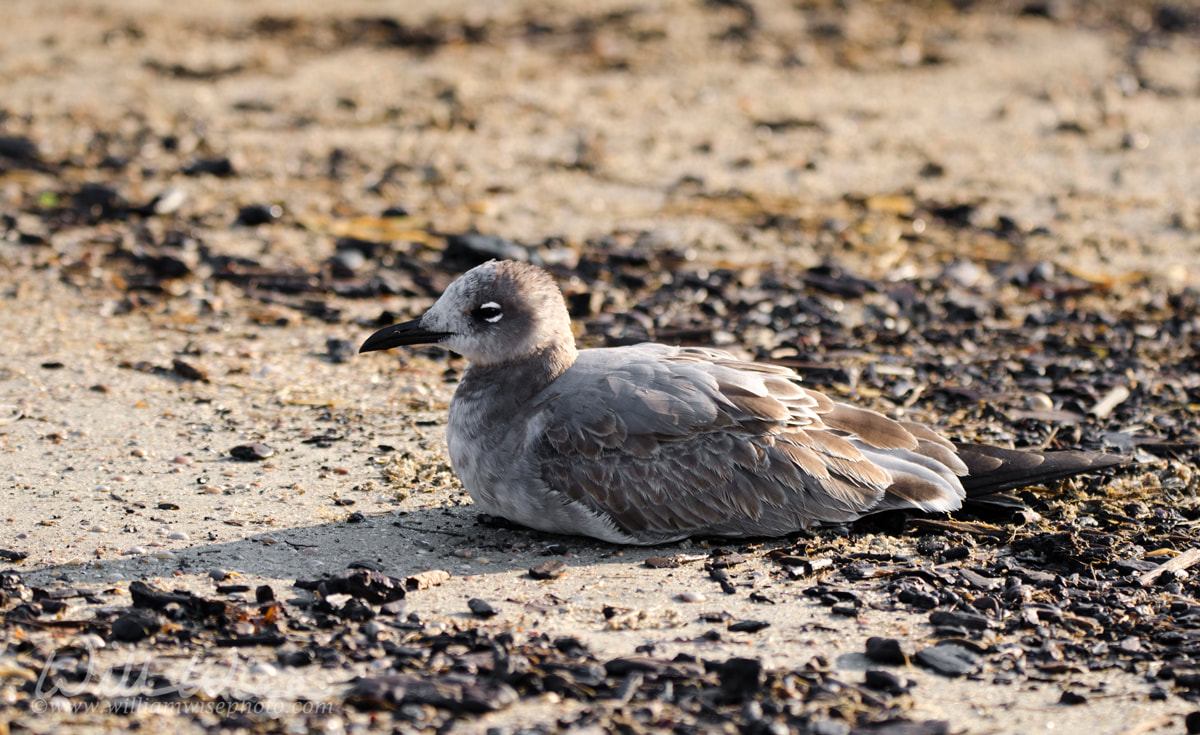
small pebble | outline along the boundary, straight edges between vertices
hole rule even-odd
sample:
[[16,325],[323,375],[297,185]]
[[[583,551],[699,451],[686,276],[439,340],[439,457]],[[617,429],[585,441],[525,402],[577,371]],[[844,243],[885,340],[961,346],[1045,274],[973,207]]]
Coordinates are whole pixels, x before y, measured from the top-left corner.
[[701,593],[688,591],[677,595],[678,600],[685,603],[698,603],[705,602],[707,598]]
[[949,677],[959,677],[973,672],[978,669],[980,657],[975,653],[958,645],[948,644],[935,646],[918,651],[915,655],[915,661],[922,666]]
[[755,620],[740,620],[742,621],[731,622],[727,627],[730,632],[743,632],[754,633],[762,630],[770,626],[770,622]]
[[263,443],[250,443],[252,444],[239,445],[230,449],[228,453],[233,458],[242,461],[262,461],[274,455],[275,451]]
[[903,665],[908,664],[908,657],[903,650],[901,644],[896,638],[872,637],[866,641],[865,654],[871,661],[882,664]]
[[146,548],[141,546],[136,546],[122,552],[121,551],[122,555],[130,556],[137,555],[141,555],[147,553]]
[[270,223],[282,216],[283,212],[279,205],[252,204],[241,208],[238,213],[235,224],[250,227],[257,226]]
[[567,567],[566,563],[560,560],[551,560],[535,565],[528,570],[529,576],[534,579],[545,580],[557,578],[562,576],[566,573]]
[[498,614],[496,610],[487,602],[478,598],[472,598],[468,600],[468,606],[471,612],[478,617],[483,618],[491,618]]
[[189,535],[185,532],[179,531],[168,534],[168,539],[175,540],[189,540]]
[[194,459],[190,457],[181,455],[174,457],[171,461],[171,463],[184,465],[193,463]]
[[1043,410],[1047,411],[1053,409],[1054,405],[1052,399],[1044,393],[1034,392],[1025,397],[1025,407],[1032,410]]

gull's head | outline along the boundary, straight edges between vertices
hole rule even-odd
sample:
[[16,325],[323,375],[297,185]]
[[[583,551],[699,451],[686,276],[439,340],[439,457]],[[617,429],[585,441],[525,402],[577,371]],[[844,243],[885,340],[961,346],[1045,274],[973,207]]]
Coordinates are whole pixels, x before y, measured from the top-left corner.
[[372,335],[360,348],[360,353],[404,345],[436,343],[464,356],[473,364],[487,366],[521,361],[542,354],[568,352],[572,358],[575,350],[569,315],[561,292],[550,275],[536,266],[513,261],[490,261],[468,271],[452,283],[428,311],[420,318],[383,328]]

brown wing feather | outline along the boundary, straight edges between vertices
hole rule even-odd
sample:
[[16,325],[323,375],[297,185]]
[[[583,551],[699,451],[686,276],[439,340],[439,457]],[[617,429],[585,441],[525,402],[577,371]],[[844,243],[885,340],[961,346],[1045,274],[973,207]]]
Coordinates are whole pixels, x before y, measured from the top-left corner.
[[871,446],[882,449],[915,449],[918,444],[917,438],[901,424],[874,411],[836,402],[830,410],[821,414],[821,418],[827,427],[857,436]]

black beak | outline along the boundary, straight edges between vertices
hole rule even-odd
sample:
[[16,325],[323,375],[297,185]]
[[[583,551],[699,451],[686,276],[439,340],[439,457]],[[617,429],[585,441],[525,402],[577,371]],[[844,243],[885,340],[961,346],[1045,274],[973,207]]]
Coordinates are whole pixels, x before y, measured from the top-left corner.
[[389,349],[393,347],[418,344],[435,343],[450,335],[440,332],[432,332],[421,327],[419,318],[405,322],[396,324],[380,329],[370,336],[360,347],[359,353]]

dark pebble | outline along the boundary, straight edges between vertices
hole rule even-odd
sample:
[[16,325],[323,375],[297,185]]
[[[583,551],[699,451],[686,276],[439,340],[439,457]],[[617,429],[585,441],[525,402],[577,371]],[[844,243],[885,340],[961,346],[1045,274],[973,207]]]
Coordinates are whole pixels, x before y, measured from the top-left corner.
[[172,371],[178,376],[187,380],[202,382],[208,382],[208,377],[206,371],[176,357],[172,362]]
[[940,602],[938,597],[922,590],[912,587],[903,587],[896,594],[896,599],[900,602],[918,608],[927,609],[936,607]]
[[838,616],[847,617],[857,617],[858,613],[858,608],[852,604],[839,603],[834,605],[830,609],[831,613]]
[[644,566],[655,569],[661,569],[678,568],[682,564],[674,557],[649,557],[644,562]]
[[72,207],[93,222],[123,218],[128,210],[128,204],[120,194],[113,188],[97,183],[89,183],[83,185],[71,198]]
[[231,457],[240,461],[261,461],[273,456],[274,450],[262,443],[251,443],[253,444],[239,445],[228,450]]
[[732,595],[737,593],[737,589],[730,579],[728,573],[721,569],[710,569],[709,574],[710,578],[717,582],[725,594]]
[[357,599],[352,599],[347,601],[341,609],[336,611],[339,617],[345,620],[353,622],[365,622],[375,618],[375,611],[367,604]]
[[882,664],[899,665],[907,665],[909,660],[900,643],[896,638],[872,637],[866,641],[865,654],[871,661]]
[[314,660],[312,654],[308,651],[301,650],[297,651],[281,651],[277,653],[276,661],[282,666],[303,667],[312,664]]
[[252,204],[241,208],[234,223],[238,225],[252,227],[270,223],[282,216],[282,208],[277,205]]
[[933,625],[941,627],[962,628],[969,630],[985,630],[991,626],[992,622],[982,615],[957,611],[936,610],[930,614],[930,621]]
[[896,696],[908,692],[909,688],[907,681],[893,673],[881,670],[867,670],[865,674],[864,686]]
[[214,645],[221,647],[234,647],[238,648],[263,646],[274,647],[280,646],[287,642],[287,638],[280,634],[270,632],[228,637],[219,637],[214,640]]
[[38,147],[30,138],[16,136],[0,136],[0,156],[12,162],[27,164],[37,163],[40,158]]
[[486,601],[479,598],[470,598],[467,603],[471,613],[478,617],[486,619],[496,616],[498,613],[496,609]]
[[211,175],[221,177],[231,177],[235,172],[234,166],[228,157],[197,159],[184,168],[182,173],[187,176]]
[[344,363],[352,359],[357,352],[356,345],[349,340],[336,338],[327,338],[325,345],[327,354],[331,362],[338,364]]
[[728,630],[732,632],[746,632],[753,633],[758,632],[770,626],[770,622],[757,620],[743,620],[734,622],[728,624]]
[[757,659],[735,657],[727,660],[717,668],[717,675],[722,689],[728,694],[742,697],[750,695],[756,692],[762,687],[763,677],[763,666],[761,661]]
[[719,557],[710,562],[711,568],[716,569],[727,569],[747,562],[747,558],[740,554],[731,554]]
[[563,576],[567,569],[566,563],[560,560],[550,560],[530,567],[528,573],[531,578],[538,580],[545,580],[557,578]]
[[950,644],[930,647],[917,652],[914,658],[915,662],[924,667],[949,677],[957,677],[972,673],[977,670],[980,658],[977,654],[957,645]]
[[247,592],[251,589],[248,585],[236,584],[230,585],[218,585],[216,588],[216,592],[220,594],[234,594]]
[[962,545],[946,549],[941,555],[943,560],[950,561],[964,559],[970,556],[971,550],[968,546]]
[[38,617],[42,615],[44,611],[43,606],[35,603],[24,603],[7,612],[5,618],[11,620],[30,620]]
[[420,674],[389,674],[385,676],[355,679],[345,697],[345,703],[364,710],[387,709],[402,713],[407,705],[426,705],[446,709],[453,712],[480,713],[504,709],[519,700],[518,692],[507,684],[483,680],[465,681],[449,676],[431,676]]
[[255,589],[256,602],[260,604],[265,604],[274,601],[276,598],[272,587],[268,585],[261,585]]
[[1188,733],[1193,734],[1200,733],[1200,711],[1195,711],[1185,715],[1185,726]]
[[1060,698],[1059,703],[1065,705],[1079,705],[1087,703],[1087,698],[1084,696],[1072,690],[1064,690]]
[[372,604],[382,604],[402,599],[406,596],[404,581],[374,570],[360,568],[343,572],[337,575],[316,580],[296,580],[294,586],[300,589],[320,592],[324,596],[335,594],[346,594],[363,599]]
[[659,674],[665,667],[664,662],[654,658],[637,656],[629,656],[610,660],[603,665],[607,674],[614,677],[624,677],[634,672]]
[[25,552],[23,552],[6,549],[0,549],[0,559],[5,561],[16,562],[24,560],[29,555]]
[[337,587],[339,592],[363,599],[372,604],[381,604],[405,598],[406,594],[405,583],[401,580],[371,569],[360,569],[351,570],[336,577],[338,581]]
[[360,523],[364,522],[366,517],[363,513],[357,511],[352,513],[347,517],[346,522],[352,524]]
[[114,620],[111,626],[111,635],[114,640],[126,642],[137,642],[152,636],[161,629],[161,623],[156,615],[142,611],[135,610],[126,613]]

